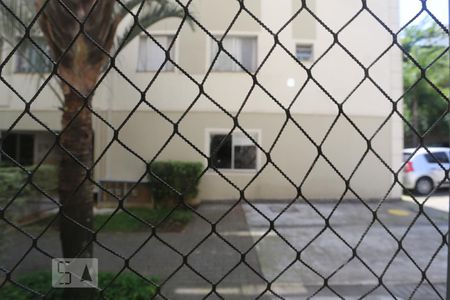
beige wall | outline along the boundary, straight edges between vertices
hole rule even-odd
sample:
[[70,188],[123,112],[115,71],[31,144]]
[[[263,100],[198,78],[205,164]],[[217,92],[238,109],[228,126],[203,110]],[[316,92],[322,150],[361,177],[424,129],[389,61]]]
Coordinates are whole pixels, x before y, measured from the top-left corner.
[[[152,82],[146,97],[158,108],[167,111],[182,111],[195,99],[199,91],[197,84],[203,81],[206,94],[229,111],[237,111],[253,84],[252,78],[244,73],[213,72],[204,80],[205,72],[210,66],[210,47],[213,42],[203,30],[197,27],[193,30],[185,23],[175,44],[175,61],[194,78],[195,83],[180,71],[163,72],[152,83],[154,72],[136,73],[138,50],[138,38],[125,48],[117,58],[117,67],[142,91]],[[280,47],[276,47],[270,54],[257,76],[258,82],[266,91],[258,87],[252,92],[245,108],[248,112],[278,112],[281,108],[270,98],[276,98],[279,103],[286,107],[290,105],[301,87],[307,80],[306,71]],[[327,90],[338,103],[348,98],[357,83],[364,78],[364,73],[342,48],[336,45],[312,68],[312,75],[319,85]],[[346,47],[367,67],[391,43],[393,38],[365,11],[339,35],[339,41]],[[332,36],[318,22],[308,19],[306,11],[288,24],[280,34],[280,40],[291,54],[295,54],[295,44],[303,42],[314,43],[314,58],[319,58],[328,48],[332,42]],[[140,93],[115,71],[111,71],[97,91],[94,103],[96,109],[131,110],[140,98]],[[238,9],[237,1],[203,0],[194,2],[192,8],[199,20],[213,34],[222,34]],[[346,113],[354,115],[386,116],[392,107],[367,79],[348,100],[344,107]],[[259,1],[245,1],[247,8],[264,22],[270,30],[277,33],[298,8],[298,1],[286,0],[279,1],[265,0]],[[337,1],[311,0],[306,3],[332,30],[337,31],[360,7],[360,1],[354,0]],[[398,70],[400,59],[399,52],[392,50],[370,68],[370,76],[386,91],[395,98],[401,94],[401,86],[392,83],[401,81],[401,74]],[[294,113],[336,114],[336,106],[314,81],[310,80],[291,109]],[[230,30],[230,34],[256,36],[258,40],[258,62],[262,63],[273,44],[273,37],[264,30],[243,11],[237,22]],[[28,102],[38,92],[39,82],[36,76],[11,73],[13,61],[4,68],[5,78]],[[396,1],[381,0],[370,2],[370,8],[377,12],[380,18],[395,29],[397,16]],[[24,109],[24,103],[1,82],[0,85],[0,109]],[[60,105],[48,87],[38,93],[33,105],[36,110],[56,109]],[[168,20],[149,28],[149,32],[156,34],[174,34],[181,20]],[[203,96],[193,109],[197,111],[220,111]],[[287,80],[295,80],[295,87],[287,87]],[[53,85],[58,89],[57,83],[52,80]],[[142,111],[149,108],[141,105]]]
[[[257,74],[258,86],[254,87],[252,78],[245,73],[213,72],[205,80],[205,73],[209,66],[212,39],[199,27],[192,29],[185,24],[182,28],[175,44],[175,61],[191,76],[194,82],[179,70],[161,73],[156,77],[154,72],[137,73],[138,38],[131,42],[117,57],[117,67],[142,91],[151,83],[146,96],[147,101],[176,121],[180,114],[193,104],[191,111],[180,125],[181,130],[201,151],[205,151],[205,128],[232,128],[232,122],[220,110],[236,113],[245,102],[239,122],[246,128],[261,130],[262,145],[268,150],[284,120],[283,110],[288,107],[295,118],[319,144],[338,111],[337,103],[345,102],[343,110],[367,136],[371,136],[392,110],[392,105],[378,89],[367,79],[355,90],[356,84],[364,79],[364,72],[339,45],[335,45],[312,69],[313,80],[308,80],[306,71],[289,54],[294,55],[296,43],[314,43],[314,59],[319,58],[333,42],[332,35],[304,11],[281,31],[279,38],[289,53],[279,46],[272,50],[273,37],[256,23],[246,12],[242,12],[236,23],[230,30],[231,35],[257,36],[257,61],[264,64]],[[151,160],[173,129],[147,105],[141,104],[131,119],[121,131],[120,136],[143,160]],[[354,54],[361,63],[368,67],[393,40],[368,13],[365,12],[339,34],[339,41]],[[117,127],[140,101],[142,95],[113,69],[101,83],[94,98],[94,109]],[[12,61],[5,66],[2,75],[20,94],[26,103],[34,98],[31,111],[54,131],[60,129],[60,104],[49,87],[39,90],[42,80],[33,75],[14,74]],[[272,156],[282,169],[299,184],[314,156],[315,150],[301,133],[290,124]],[[341,120],[336,124],[324,146],[325,153],[344,175],[348,176],[365,149],[365,145],[348,123]],[[137,180],[144,174],[143,162],[116,142],[101,160],[96,171],[96,178]],[[237,1],[202,0],[193,2],[192,10],[200,22],[214,35],[221,35],[239,9]],[[244,5],[273,32],[278,32],[299,8],[300,1],[288,0],[247,0]],[[366,198],[380,198],[393,179],[382,165],[370,154],[352,180],[357,192]],[[401,56],[399,51],[391,50],[371,67],[369,74],[394,101],[402,94]],[[361,5],[360,0],[307,0],[308,7],[336,33],[357,11]],[[337,198],[343,191],[343,185],[325,161],[321,158],[303,186],[305,195],[312,198]],[[292,198],[297,192],[273,167],[268,166],[248,189],[248,199]],[[376,149],[394,169],[400,167],[403,140],[401,119],[393,115],[375,139]],[[0,129],[7,129],[25,108],[25,103],[0,81]],[[202,182],[201,197],[207,199],[237,198],[238,194],[231,186],[217,175],[208,172]],[[389,0],[368,1],[369,7],[395,31],[398,26],[398,2]],[[200,156],[176,136],[161,153],[161,159],[202,160]],[[101,153],[113,136],[111,131],[95,117],[96,155]],[[180,20],[167,20],[148,29],[151,34],[174,34],[180,24]],[[255,174],[230,172],[226,174],[235,185],[244,187]],[[28,115],[24,115],[15,128],[28,130],[42,127]],[[199,97],[199,82],[203,82],[204,94]],[[288,87],[287,80],[296,82],[294,87]],[[397,198],[400,192],[397,187],[392,196]],[[52,79],[51,83],[58,91],[58,83]],[[370,181],[374,178],[380,178],[376,185]],[[311,61],[304,66],[312,67]]]
[[[201,161],[206,165],[206,161],[202,155],[176,134],[164,147],[174,128],[165,120],[153,112],[136,112],[120,132],[119,138],[134,154],[117,143],[112,146],[100,163],[97,176],[101,178],[123,180],[139,180],[145,172],[145,161],[149,161],[158,155],[156,160],[176,160]],[[317,150],[304,134],[290,121],[270,154],[273,161],[296,185],[300,184],[317,156]],[[366,143],[345,119],[340,118],[324,143],[322,149],[324,154],[341,174],[346,178],[350,176],[358,162],[362,157],[367,147]],[[393,178],[382,164],[373,154],[369,152],[351,180],[351,186],[359,196],[365,199],[383,197],[389,188]],[[237,199],[239,194],[233,185],[242,189],[257,175],[256,171],[239,171],[223,170],[223,174],[231,181],[226,181],[213,171],[208,171],[202,179],[200,187],[200,198],[205,199]],[[223,114],[215,113],[197,113],[189,113],[180,124],[180,133],[200,151],[207,155],[207,131],[211,129],[231,129],[233,125],[230,119]],[[339,198],[345,190],[345,184],[321,156],[302,186],[304,195],[311,199],[320,199]],[[247,199],[290,199],[296,196],[297,191],[274,166],[268,165],[246,190],[245,194]],[[245,130],[255,130],[260,132],[260,145],[266,152],[270,149],[285,119],[283,114],[256,114],[242,114],[239,120]],[[333,117],[302,114],[296,114],[292,116],[318,145],[333,122]],[[380,132],[374,140],[373,147],[388,164],[392,164],[392,151],[390,145],[392,123],[388,123]],[[362,116],[351,118],[364,133],[373,132],[382,123],[383,119]],[[126,112],[114,112],[110,119],[114,126],[119,126],[126,116]],[[96,154],[103,150],[108,140],[97,140]],[[266,157],[260,152],[259,168],[266,164]],[[97,123],[97,138],[101,139],[100,134],[105,127]],[[173,120],[177,120],[181,114],[169,113],[168,117]],[[399,189],[395,189],[390,197],[399,197]],[[346,193],[345,198],[356,198],[350,193]]]
[[[292,22],[293,30],[293,35],[294,39],[300,39],[298,40],[306,39],[313,40],[316,36],[316,25],[317,21],[306,9],[300,10],[302,8],[301,1],[292,0],[292,14],[296,16]],[[307,8],[312,11],[316,13],[316,0],[307,1]]]
[[8,130],[12,125],[14,130],[29,130],[44,131],[48,130],[42,125],[48,126],[51,130],[60,130],[61,126],[61,112],[53,110],[51,111],[32,111],[33,116],[41,122],[38,122],[32,117],[28,114],[21,111],[6,110],[8,111],[0,111],[0,130]]

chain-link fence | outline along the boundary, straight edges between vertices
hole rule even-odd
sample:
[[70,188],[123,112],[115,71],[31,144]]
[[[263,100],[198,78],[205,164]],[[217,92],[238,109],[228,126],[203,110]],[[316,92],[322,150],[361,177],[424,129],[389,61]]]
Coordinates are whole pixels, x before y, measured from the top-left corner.
[[[449,180],[449,74],[448,1],[405,1],[400,8],[398,1],[320,1],[94,0],[82,1],[60,0],[13,1],[0,0],[1,15],[0,64],[1,195],[0,298],[7,299],[362,299],[447,299],[448,199],[445,188]],[[99,258],[99,286],[93,289],[51,288],[51,258]]]

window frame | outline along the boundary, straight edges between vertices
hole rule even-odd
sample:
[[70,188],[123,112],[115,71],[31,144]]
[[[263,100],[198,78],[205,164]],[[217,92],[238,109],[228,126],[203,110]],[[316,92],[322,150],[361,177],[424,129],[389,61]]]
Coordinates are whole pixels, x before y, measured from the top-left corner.
[[[139,65],[140,43],[142,38],[151,39],[147,34],[143,33],[137,36],[137,52],[136,59],[137,57],[136,64],[136,73],[156,73],[159,69],[159,68],[155,70],[141,70],[139,69]],[[170,37],[175,38],[176,32],[158,31],[154,31],[156,32],[149,32],[149,33],[152,37],[156,39],[158,37]],[[178,60],[179,49],[178,48],[178,42],[176,39],[173,46],[170,50],[174,52],[171,56],[173,61],[177,62]],[[170,70],[166,70],[167,64],[159,71],[161,73],[173,73],[177,72],[177,69],[174,64],[170,62],[174,68]]]
[[[244,174],[252,174],[258,172],[261,166],[261,150],[255,145],[256,149],[256,167],[253,169],[246,169],[224,168],[217,168],[220,172],[225,173],[225,172],[229,173]],[[205,128],[205,154],[210,158],[210,144],[212,135],[227,135],[230,133],[230,129],[220,128]],[[261,146],[262,140],[262,129],[248,129],[245,131],[249,134],[257,135],[255,141]],[[232,150],[231,154],[232,166],[234,162],[233,140],[232,141]],[[213,168],[209,168],[207,172],[217,174]],[[241,130],[234,130],[232,134],[239,133],[244,134]],[[205,159],[205,165],[208,165],[208,161],[209,160]]]
[[[247,73],[243,69],[238,66],[234,61],[232,62],[239,67],[235,70],[216,70],[214,66],[212,66],[212,61],[215,56],[213,56],[212,49],[213,45],[217,45],[216,41],[209,38],[206,44],[207,49],[206,50],[206,63],[207,69],[211,68],[211,73],[230,73],[234,74]],[[259,53],[258,48],[259,36],[253,32],[230,32],[226,34],[226,38],[250,38],[255,40],[255,46],[254,61],[255,63],[254,70],[248,70],[250,73],[255,72],[258,68],[259,56],[258,58]],[[224,32],[215,31],[211,31],[212,35],[219,41],[222,37]]]

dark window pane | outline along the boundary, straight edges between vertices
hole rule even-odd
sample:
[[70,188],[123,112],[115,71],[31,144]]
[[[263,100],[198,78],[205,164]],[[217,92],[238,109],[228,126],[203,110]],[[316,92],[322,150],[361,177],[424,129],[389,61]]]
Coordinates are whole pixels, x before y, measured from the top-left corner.
[[12,158],[12,159],[17,160],[17,141],[18,135],[14,134],[10,134],[6,136],[3,136],[4,140],[2,146],[2,150],[1,157],[2,163],[8,164],[12,162],[7,157],[7,155]]
[[227,137],[221,134],[211,135],[210,148],[210,155],[212,159],[212,163],[214,167],[223,169],[227,169],[231,168],[231,155],[232,143],[231,136]]
[[256,169],[256,146],[251,145],[253,146],[235,146],[234,149],[235,150],[234,165],[235,169]]
[[425,154],[426,160],[430,163],[437,163],[436,158],[441,164],[444,163],[449,163],[449,159],[445,152],[437,152],[432,154],[434,155],[432,156],[429,154]]
[[9,160],[5,154],[6,154],[17,162],[24,166],[32,165],[34,161],[34,136],[31,134],[10,134],[5,137],[2,147],[2,163],[11,164],[13,162]]
[[29,134],[23,134],[19,135],[20,140],[19,143],[19,160],[20,164],[27,166],[27,165],[31,165],[33,164],[34,144],[34,139],[33,135]]

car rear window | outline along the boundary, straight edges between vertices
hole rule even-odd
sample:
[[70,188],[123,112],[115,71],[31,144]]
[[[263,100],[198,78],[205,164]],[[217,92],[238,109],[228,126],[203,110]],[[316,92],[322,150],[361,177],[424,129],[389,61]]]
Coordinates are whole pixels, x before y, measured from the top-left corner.
[[430,163],[434,163],[437,164],[439,160],[440,164],[445,163],[449,163],[449,158],[445,152],[435,152],[432,157],[429,153],[425,154],[425,156],[426,160]]

